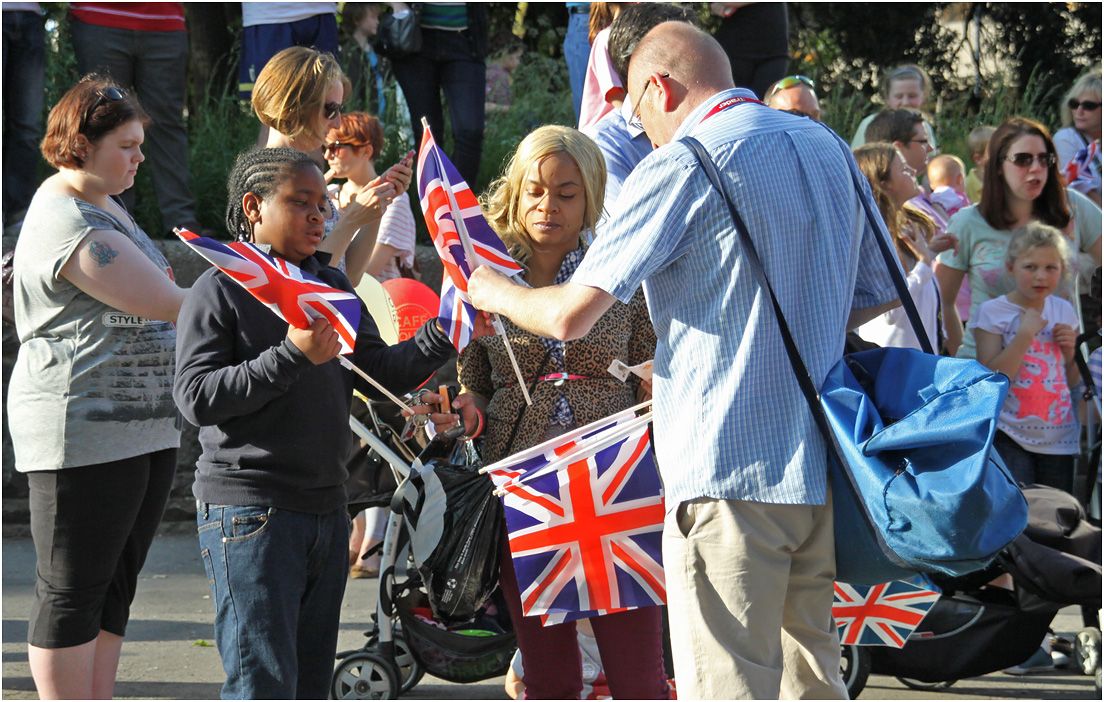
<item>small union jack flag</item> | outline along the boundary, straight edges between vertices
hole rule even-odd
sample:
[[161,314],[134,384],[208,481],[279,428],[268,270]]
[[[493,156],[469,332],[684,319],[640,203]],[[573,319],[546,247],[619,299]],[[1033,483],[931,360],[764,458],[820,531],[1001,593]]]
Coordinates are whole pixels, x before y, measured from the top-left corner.
[[509,483],[516,481],[536,470],[554,467],[562,460],[566,459],[578,449],[608,436],[607,431],[619,426],[624,427],[632,422],[649,422],[651,414],[639,418],[635,412],[641,405],[614,414],[512,455],[480,470],[480,472],[489,474],[496,488],[502,488]]
[[211,263],[238,283],[271,310],[290,324],[301,329],[307,329],[315,318],[326,318],[339,335],[343,354],[353,352],[360,319],[360,302],[356,295],[331,287],[287,261],[266,254],[252,244],[245,242],[225,243],[184,230],[177,230],[178,237]]
[[939,597],[939,593],[909,581],[899,580],[872,586],[859,586],[836,582],[834,586],[835,594],[833,614],[839,633],[840,643],[846,645],[883,645],[898,648],[903,647],[910,633],[914,631]]
[[504,503],[511,551],[521,593],[523,612],[528,616],[586,613],[551,617],[553,623],[595,614],[594,610],[605,611],[662,604],[666,597],[661,552],[664,506],[660,483],[653,459],[646,423],[613,440],[595,442],[560,460],[561,469],[525,476],[524,482],[513,481],[505,485]]
[[[480,265],[489,265],[509,277],[523,270],[507,252],[505,246],[483,217],[477,198],[436,143],[430,130],[425,127],[418,157],[417,178],[421,205],[426,223],[436,249],[442,261],[445,274],[442,284],[439,320],[458,351],[462,351],[471,338],[476,312],[467,293],[467,284],[472,271]],[[465,249],[469,250],[474,258],[470,261]]]

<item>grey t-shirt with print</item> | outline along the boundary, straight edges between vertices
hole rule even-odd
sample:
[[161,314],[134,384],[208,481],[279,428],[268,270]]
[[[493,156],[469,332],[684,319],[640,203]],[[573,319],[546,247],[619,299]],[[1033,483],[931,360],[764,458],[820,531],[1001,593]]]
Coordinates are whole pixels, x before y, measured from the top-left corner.
[[7,410],[18,472],[57,470],[118,460],[178,446],[180,420],[172,398],[176,330],[171,323],[130,316],[86,294],[59,274],[91,230],[110,229],[126,234],[149,259],[170,274],[166,259],[130,217],[124,222],[111,213],[76,198],[40,189],[31,203],[15,251],[13,295],[17,330],[21,344],[9,386]]

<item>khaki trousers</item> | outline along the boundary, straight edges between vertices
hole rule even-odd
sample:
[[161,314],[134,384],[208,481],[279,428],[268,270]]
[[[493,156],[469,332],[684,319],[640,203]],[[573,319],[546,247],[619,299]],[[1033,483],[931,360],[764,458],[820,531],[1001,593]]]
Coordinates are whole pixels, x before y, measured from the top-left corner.
[[825,506],[783,505],[703,498],[682,503],[666,515],[663,545],[675,677],[679,699],[848,699],[840,673],[840,647],[831,611],[835,565],[831,494]]

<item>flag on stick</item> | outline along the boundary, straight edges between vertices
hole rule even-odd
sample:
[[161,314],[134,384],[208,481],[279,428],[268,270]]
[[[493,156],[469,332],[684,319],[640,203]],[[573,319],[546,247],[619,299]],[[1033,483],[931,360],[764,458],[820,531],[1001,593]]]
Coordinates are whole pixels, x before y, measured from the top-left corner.
[[543,471],[522,483],[509,483],[503,498],[511,552],[521,594],[523,612],[528,616],[545,616],[546,625],[615,610],[663,604],[666,596],[661,554],[661,537],[664,514],[663,497],[645,422],[619,438],[597,441],[577,450],[555,470]]
[[[418,156],[417,175],[420,200],[427,227],[443,265],[444,274],[442,282],[439,320],[458,352],[462,352],[471,339],[477,312],[468,297],[468,280],[473,270],[481,265],[488,265],[507,276],[515,275],[523,270],[507,252],[504,245],[483,217],[477,198],[436,143],[427,123],[423,117],[424,132]],[[512,347],[498,318],[493,316],[492,324],[497,334],[502,338],[527,403],[531,403],[526,382],[517,364]]]
[[[354,349],[361,311],[361,302],[355,294],[334,288],[294,265],[278,257],[270,256],[251,243],[245,242],[226,243],[198,235],[186,229],[175,229],[177,236],[192,249],[239,284],[278,316],[299,329],[308,329],[315,318],[325,318],[338,334],[343,354],[351,353]],[[405,410],[410,408],[376,381],[343,357],[338,356],[339,363],[358,374]]]
[[873,586],[858,586],[838,582],[834,584],[835,596],[832,612],[839,632],[840,643],[844,645],[883,645],[901,648],[939,597],[939,593],[908,581],[900,580]]

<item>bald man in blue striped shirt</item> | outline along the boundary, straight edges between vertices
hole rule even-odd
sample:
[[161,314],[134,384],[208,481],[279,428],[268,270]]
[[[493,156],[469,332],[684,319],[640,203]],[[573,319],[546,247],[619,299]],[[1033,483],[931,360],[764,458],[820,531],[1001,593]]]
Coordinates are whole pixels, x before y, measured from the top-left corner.
[[749,91],[734,88],[724,52],[711,37],[686,23],[665,23],[652,30],[638,45],[629,64],[627,89],[642,127],[658,148],[629,175],[608,222],[570,282],[554,288],[523,289],[483,267],[474,272],[469,290],[478,309],[500,313],[535,333],[567,340],[583,336],[616,298],[626,302],[642,283],[658,338],[654,379],[656,448],[666,495],[664,555],[678,695],[692,699],[847,698],[839,668],[839,644],[831,612],[835,566],[831,497],[827,484],[826,448],[792,374],[769,302],[750,272],[724,199],[715,191],[682,137],[698,138],[716,162],[726,189],[744,218],[805,362],[818,386],[843,351],[846,331],[900,304],[859,199],[870,195],[846,144],[819,123],[762,106]]

